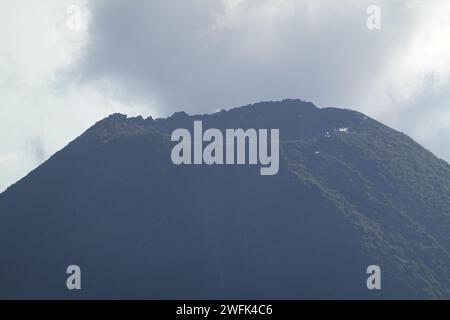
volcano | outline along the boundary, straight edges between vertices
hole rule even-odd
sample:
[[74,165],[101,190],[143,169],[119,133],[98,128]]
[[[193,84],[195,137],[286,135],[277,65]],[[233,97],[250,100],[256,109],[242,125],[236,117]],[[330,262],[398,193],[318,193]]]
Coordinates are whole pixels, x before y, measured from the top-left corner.
[[[0,298],[81,299],[386,299],[450,298],[450,166],[405,135],[355,111],[335,108],[318,108],[311,103],[298,100],[286,100],[275,102],[264,102],[205,115],[188,115],[182,111],[162,120],[114,114],[100,121],[0,195]],[[170,138],[173,131],[180,128],[192,129],[195,121],[202,121],[203,128],[279,129],[279,171],[273,175],[260,175],[259,167],[248,165],[175,165],[171,160],[171,151],[175,144]],[[369,290],[366,285],[367,269],[372,264],[381,268],[381,290]],[[81,290],[68,290],[66,268],[75,264],[81,268]]]

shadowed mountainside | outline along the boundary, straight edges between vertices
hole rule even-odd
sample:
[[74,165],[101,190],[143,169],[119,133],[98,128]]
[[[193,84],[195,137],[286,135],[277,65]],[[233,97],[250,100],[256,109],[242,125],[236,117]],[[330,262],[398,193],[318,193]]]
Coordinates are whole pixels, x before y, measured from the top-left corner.
[[[0,298],[166,298],[175,299],[218,298],[289,299],[314,298],[450,298],[450,166],[406,136],[358,112],[334,108],[318,109],[313,104],[297,100],[285,100],[281,102],[265,102],[208,115],[189,116],[181,111],[166,119],[128,118],[117,113],[100,121],[39,167],[0,195]],[[280,170],[276,176],[259,176],[259,165],[179,166],[172,164],[170,134],[176,127],[192,130],[193,120],[203,120],[203,128],[280,128]],[[66,290],[66,267],[73,263],[82,268],[82,291]],[[382,272],[382,290],[369,291],[366,287],[366,267],[372,264],[380,265]]]

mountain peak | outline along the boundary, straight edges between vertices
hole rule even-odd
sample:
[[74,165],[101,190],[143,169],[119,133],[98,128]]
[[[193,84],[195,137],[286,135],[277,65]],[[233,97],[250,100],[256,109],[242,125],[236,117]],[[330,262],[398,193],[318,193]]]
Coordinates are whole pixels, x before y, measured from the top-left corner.
[[182,111],[178,112],[176,112],[171,116],[167,119],[175,120],[178,120],[188,118],[189,116],[186,112]]
[[[198,298],[297,299],[320,298],[450,298],[450,167],[406,136],[358,112],[335,108],[319,108],[300,99],[258,103],[211,114],[191,115],[179,112],[165,119],[131,118],[121,114],[114,114],[100,121],[26,177],[0,195],[0,251],[2,258],[0,282],[8,290],[0,292],[0,297],[13,298],[72,297],[58,281],[68,265],[77,263],[88,277],[89,289],[81,292],[79,297],[90,298],[194,299]],[[202,120],[203,128],[232,129],[280,129],[280,154],[278,175],[262,176],[253,165],[175,165],[171,160],[171,133],[178,128],[192,129],[195,120]],[[373,263],[382,267],[383,289],[375,293],[366,289],[366,268]]]

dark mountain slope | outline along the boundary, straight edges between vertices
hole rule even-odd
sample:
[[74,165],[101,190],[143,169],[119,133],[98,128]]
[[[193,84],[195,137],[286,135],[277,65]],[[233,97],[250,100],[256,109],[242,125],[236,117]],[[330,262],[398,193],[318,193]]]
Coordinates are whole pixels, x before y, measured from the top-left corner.
[[[102,120],[0,196],[0,298],[361,298],[450,298],[450,167],[409,138],[357,112],[332,108],[318,109],[314,105],[296,100],[287,100],[282,102],[267,102],[207,115],[190,116],[180,112],[167,119],[128,118],[116,114]],[[280,172],[274,176],[259,176],[259,166],[176,166],[172,164],[170,134],[176,128],[192,128],[193,120],[202,120],[204,128],[280,128]],[[382,268],[382,291],[369,291],[366,287],[366,267],[376,263]],[[66,266],[78,264],[82,270],[82,291],[66,290]]]

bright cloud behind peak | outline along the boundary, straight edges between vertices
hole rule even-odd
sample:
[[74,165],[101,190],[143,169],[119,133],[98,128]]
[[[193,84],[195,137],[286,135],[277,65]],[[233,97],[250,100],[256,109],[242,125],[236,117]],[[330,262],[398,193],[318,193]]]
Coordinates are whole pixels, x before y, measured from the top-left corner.
[[[182,109],[190,113],[212,112],[216,109],[239,106],[258,101],[297,98],[312,101],[320,106],[336,106],[357,109],[399,130],[404,131],[439,156],[450,161],[450,146],[444,137],[450,134],[449,78],[450,73],[450,2],[443,0],[421,1],[361,1],[352,0],[336,2],[321,0],[226,0],[220,1],[192,0],[180,2],[175,0],[130,2],[125,5],[120,0],[76,1],[49,0],[36,2],[4,0],[0,4],[0,131],[5,138],[0,143],[0,190],[17,180],[96,121],[113,112],[150,115],[167,115]],[[87,27],[86,31],[74,31],[67,28],[68,7],[75,4],[80,7]],[[381,8],[381,30],[370,30],[366,27],[367,7],[374,4]]]

